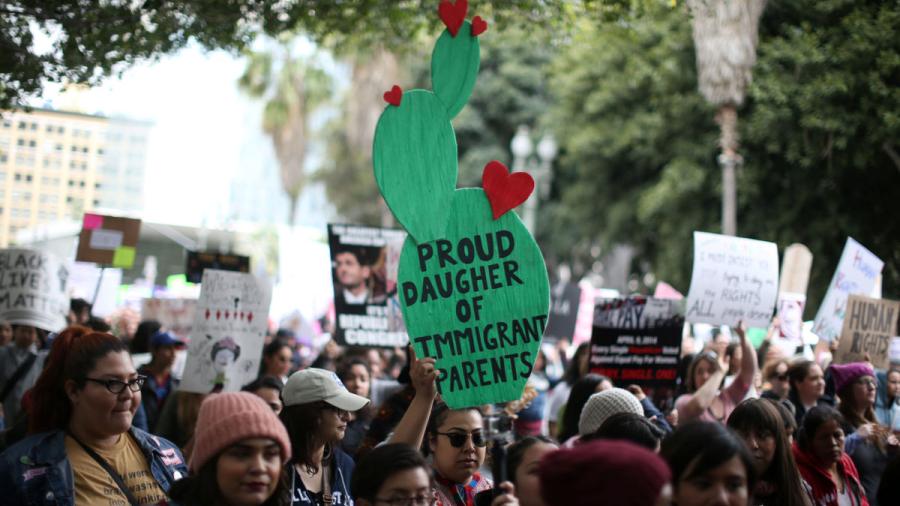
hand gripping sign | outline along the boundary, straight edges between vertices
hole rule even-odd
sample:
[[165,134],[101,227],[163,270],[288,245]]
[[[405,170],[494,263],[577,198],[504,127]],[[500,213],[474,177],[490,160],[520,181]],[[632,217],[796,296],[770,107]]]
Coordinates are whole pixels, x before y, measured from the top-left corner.
[[535,185],[526,173],[509,174],[505,166],[494,160],[485,166],[482,188],[456,189],[458,166],[456,138],[450,120],[462,110],[472,92],[480,63],[479,36],[487,27],[480,18],[465,22],[466,1],[441,3],[441,17],[448,29],[437,40],[432,56],[433,91],[418,89],[403,92],[397,85],[383,96],[389,104],[379,119],[374,137],[373,156],[375,178],[383,196],[394,215],[409,233],[402,249],[398,277],[400,301],[409,336],[418,357],[434,357],[440,373],[437,388],[450,408],[511,401],[520,397],[535,360],[549,311],[549,285],[545,265],[538,246],[516,214],[509,211],[527,199]]

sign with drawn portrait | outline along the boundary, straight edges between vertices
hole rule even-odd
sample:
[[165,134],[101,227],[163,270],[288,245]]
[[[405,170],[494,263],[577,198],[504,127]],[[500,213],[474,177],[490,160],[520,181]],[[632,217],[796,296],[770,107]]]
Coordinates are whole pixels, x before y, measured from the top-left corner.
[[271,300],[271,287],[265,282],[249,274],[208,269],[203,272],[201,293],[197,303],[186,365],[180,389],[188,392],[205,393],[223,391],[236,391],[256,378],[259,368],[267,325],[268,312]]

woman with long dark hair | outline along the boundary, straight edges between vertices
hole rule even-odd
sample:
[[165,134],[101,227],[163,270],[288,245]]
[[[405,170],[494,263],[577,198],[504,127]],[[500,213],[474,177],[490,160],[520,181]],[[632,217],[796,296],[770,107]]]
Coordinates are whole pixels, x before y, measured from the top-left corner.
[[673,504],[680,506],[704,506],[708,504],[726,504],[730,506],[748,506],[755,486],[755,474],[752,460],[743,442],[732,432],[721,423],[698,421],[679,426],[661,445],[660,455],[666,460],[672,473],[673,487]]
[[825,383],[824,374],[821,367],[813,361],[801,359],[792,363],[787,371],[790,388],[787,399],[794,405],[794,414],[798,427],[801,426],[805,413],[810,409],[818,405],[830,406],[834,403],[825,397]]
[[[337,373],[350,392],[364,398],[371,399],[371,371],[368,362],[359,357],[354,357],[341,364]],[[341,445],[344,451],[354,457],[370,426],[375,414],[375,408],[370,401],[365,407],[351,414],[351,418]]]
[[211,395],[201,405],[193,452],[189,462],[192,475],[175,482],[170,491],[170,496],[181,506],[202,506],[214,504],[257,506],[283,506],[289,504],[289,491],[283,477],[283,465],[291,456],[290,443],[285,428],[264,400],[249,392],[233,392]]
[[543,457],[559,449],[557,445],[550,439],[544,436],[529,436],[518,441],[509,446],[507,450],[507,472],[510,480],[515,487],[521,506],[546,506],[540,492],[540,478],[539,473],[540,463]]
[[351,413],[363,408],[370,400],[348,392],[335,373],[320,369],[311,368],[294,373],[289,379],[282,392],[284,407],[280,415],[289,435],[292,448],[292,456],[286,469],[291,492],[291,504],[316,506],[353,504],[349,488],[355,463],[339,446],[345,434]]
[[766,399],[747,399],[737,406],[727,421],[727,425],[742,438],[751,454],[758,481],[753,494],[753,503],[762,506],[812,506],[811,500],[804,491],[799,473],[794,459],[781,415],[773,401]]
[[34,504],[35,500],[52,504],[106,504],[114,501],[123,504],[154,504],[165,501],[170,484],[185,475],[187,470],[180,452],[172,443],[133,427],[132,420],[141,400],[140,391],[145,379],[136,372],[126,345],[112,334],[91,331],[84,327],[70,327],[56,337],[47,359],[47,365],[32,390],[32,402],[28,417],[31,436],[6,450],[0,457],[0,487],[5,505]]
[[562,423],[558,427],[559,432],[557,440],[564,443],[579,433],[579,420],[584,406],[590,397],[596,393],[613,388],[612,382],[606,376],[595,374],[587,374],[576,382],[572,388],[567,401],[563,409]]
[[568,400],[571,390],[577,381],[589,373],[589,366],[590,348],[589,343],[582,343],[576,350],[563,376],[562,380],[552,388],[547,400],[546,409],[546,417],[548,421],[548,426],[549,434],[553,435],[559,432],[558,424],[560,421],[559,413]]
[[798,468],[813,497],[815,506],[838,506],[849,504],[856,506],[869,506],[868,501],[856,468],[851,458],[843,450],[844,445],[843,418],[837,410],[827,406],[817,406],[810,409],[806,414],[797,435],[797,443],[793,449]]
[[351,491],[358,506],[373,506],[379,504],[392,504],[415,506],[429,506],[434,504],[434,497],[430,469],[420,452],[405,444],[387,444],[374,449],[359,461],[351,483]]
[[287,342],[281,339],[275,339],[264,347],[259,376],[270,376],[278,378],[285,384],[293,366],[293,350]]

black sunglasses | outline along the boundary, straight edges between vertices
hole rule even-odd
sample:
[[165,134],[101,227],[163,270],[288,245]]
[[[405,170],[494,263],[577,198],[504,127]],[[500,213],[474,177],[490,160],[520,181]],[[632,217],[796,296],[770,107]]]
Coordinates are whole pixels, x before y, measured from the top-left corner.
[[459,448],[463,447],[471,435],[473,445],[477,447],[482,448],[486,446],[487,442],[484,438],[481,432],[465,433],[467,432],[446,432],[448,433],[437,432],[436,434],[448,437],[451,445],[455,448]]

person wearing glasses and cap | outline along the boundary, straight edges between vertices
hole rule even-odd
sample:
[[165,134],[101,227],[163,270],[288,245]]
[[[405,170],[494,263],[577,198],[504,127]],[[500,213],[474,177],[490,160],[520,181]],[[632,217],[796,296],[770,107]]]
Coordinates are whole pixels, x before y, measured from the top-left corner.
[[167,502],[167,491],[172,483],[188,473],[181,453],[172,443],[133,427],[132,420],[141,400],[140,391],[145,379],[135,370],[126,345],[114,336],[81,327],[69,327],[55,339],[47,359],[47,365],[32,390],[28,415],[30,436],[0,454],[0,490],[4,491],[4,505],[47,504],[65,505],[84,504],[155,504]]
[[354,466],[353,459],[341,450],[340,443],[344,436],[350,419],[350,413],[358,411],[368,404],[368,399],[349,392],[335,373],[323,369],[310,368],[291,374],[282,392],[283,409],[279,415],[287,430],[292,448],[292,456],[288,463],[286,473],[291,492],[290,505],[341,506],[354,504],[350,491],[350,487]]

